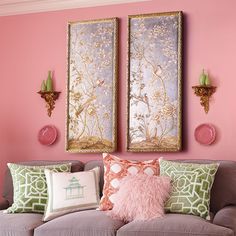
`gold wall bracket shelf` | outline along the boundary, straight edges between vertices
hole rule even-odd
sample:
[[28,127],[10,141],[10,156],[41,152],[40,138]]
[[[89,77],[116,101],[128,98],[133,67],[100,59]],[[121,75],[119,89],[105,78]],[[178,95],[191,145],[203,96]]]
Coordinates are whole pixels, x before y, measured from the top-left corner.
[[55,101],[58,99],[60,92],[54,91],[50,91],[42,92],[44,91],[40,91],[38,92],[45,101],[46,103],[47,112],[49,117],[51,117],[52,111],[55,107]]
[[213,86],[208,86],[204,85],[206,86],[192,86],[192,87],[194,90],[195,95],[199,96],[200,98],[200,104],[204,107],[205,113],[208,113],[209,109],[209,102],[210,98],[215,92],[217,87]]

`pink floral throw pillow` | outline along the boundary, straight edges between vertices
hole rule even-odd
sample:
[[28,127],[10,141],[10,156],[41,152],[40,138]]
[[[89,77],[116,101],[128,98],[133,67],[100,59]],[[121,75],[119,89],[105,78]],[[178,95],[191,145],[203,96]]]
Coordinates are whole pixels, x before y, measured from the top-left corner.
[[161,176],[150,176],[142,174],[126,176],[122,181],[120,188],[115,197],[114,205],[112,210],[107,213],[111,218],[122,220],[126,222],[141,220],[150,220],[155,218],[164,216],[164,203],[169,197],[171,189],[171,180],[169,177]]
[[108,210],[112,209],[113,205],[114,198],[116,194],[116,193],[119,189],[121,180],[125,177],[129,175],[135,175],[140,173],[148,175],[159,175],[159,161],[157,160],[141,161],[133,161],[121,159],[117,157],[110,154],[105,153],[103,154],[104,172],[104,180],[103,195],[101,199],[99,209],[102,210]]

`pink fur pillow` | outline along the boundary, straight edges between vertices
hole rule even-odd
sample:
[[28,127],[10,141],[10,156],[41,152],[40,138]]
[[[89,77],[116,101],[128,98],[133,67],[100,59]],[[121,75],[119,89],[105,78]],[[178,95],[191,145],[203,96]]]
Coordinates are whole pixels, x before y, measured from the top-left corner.
[[124,178],[121,183],[119,190],[115,196],[113,209],[107,213],[111,218],[122,220],[128,222],[135,220],[147,220],[165,216],[164,215],[164,203],[169,197],[171,189],[170,177],[160,176],[150,176],[143,174],[138,174],[136,175],[131,175]]
[[106,153],[103,154],[104,172],[104,178],[103,195],[101,199],[99,209],[104,211],[109,210],[113,208],[113,199],[115,196],[117,191],[119,190],[120,184],[123,178],[129,175],[141,174],[151,175],[149,176],[155,175],[159,175],[159,161],[157,160],[137,161],[133,161],[122,159],[113,155]]

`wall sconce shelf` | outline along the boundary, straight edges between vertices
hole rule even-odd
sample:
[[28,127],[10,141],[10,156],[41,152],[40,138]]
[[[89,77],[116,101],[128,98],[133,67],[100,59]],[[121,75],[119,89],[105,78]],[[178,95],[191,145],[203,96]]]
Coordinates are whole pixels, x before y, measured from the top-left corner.
[[199,86],[192,86],[192,87],[194,90],[195,95],[199,96],[200,98],[200,104],[204,107],[205,113],[208,113],[209,109],[209,102],[210,98],[215,92],[217,87],[208,85],[201,85]]
[[40,91],[38,92],[41,96],[41,98],[43,98],[45,100],[46,104],[47,112],[49,117],[51,117],[52,111],[55,107],[55,101],[58,99],[60,92],[54,91]]

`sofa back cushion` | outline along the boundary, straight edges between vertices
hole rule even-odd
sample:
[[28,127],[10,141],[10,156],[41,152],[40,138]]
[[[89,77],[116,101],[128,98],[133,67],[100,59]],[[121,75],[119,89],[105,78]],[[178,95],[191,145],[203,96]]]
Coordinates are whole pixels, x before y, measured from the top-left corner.
[[[190,160],[179,160],[177,161],[191,163],[191,162],[196,163],[209,163],[216,162],[220,163],[217,173],[216,173],[214,182],[212,187],[211,194],[210,207],[210,211],[215,214],[217,212],[224,207],[230,205],[236,205],[236,162],[232,161],[200,160],[194,160],[188,159]],[[98,160],[94,161],[89,161],[89,162],[85,164],[85,170],[89,170],[97,166],[101,167],[101,174],[100,189],[102,192],[103,186],[104,170],[103,166],[103,162],[101,160]]]
[[212,201],[211,208],[213,213],[215,213],[224,207],[230,205],[236,205],[236,162],[232,161],[222,161],[221,160],[220,165],[215,177],[215,184],[213,185],[211,199],[212,197]]
[[[75,160],[56,161],[51,161],[37,160],[39,161],[34,161],[22,162],[16,163],[18,164],[30,166],[39,166],[52,165],[64,163],[72,163],[71,170],[73,172],[83,171],[84,165],[82,162]],[[8,201],[11,206],[13,202],[13,184],[11,174],[9,168],[7,168],[5,175],[3,189],[3,198],[4,198]]]
[[102,192],[104,183],[104,168],[103,161],[99,160],[92,160],[94,161],[90,161],[85,164],[84,169],[86,171],[91,170],[96,167],[100,167],[100,179],[99,184],[100,196],[102,196]]

